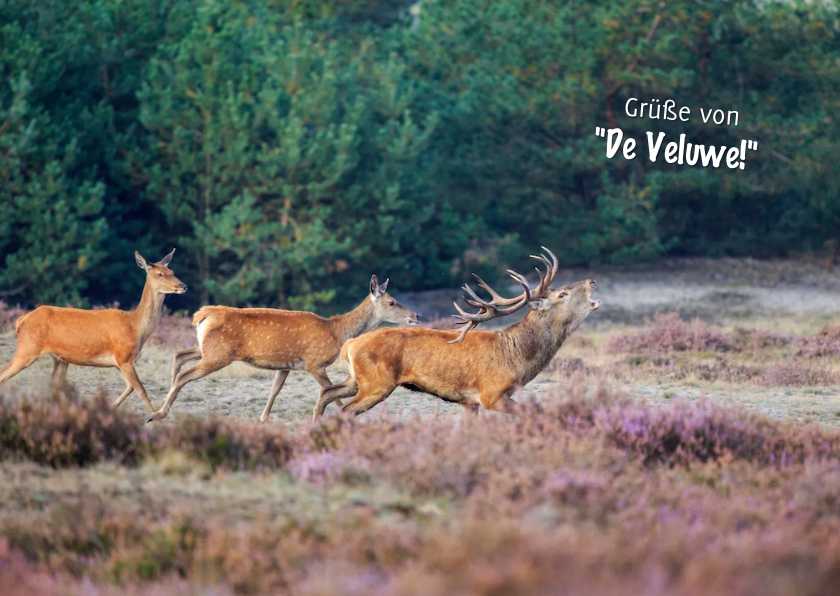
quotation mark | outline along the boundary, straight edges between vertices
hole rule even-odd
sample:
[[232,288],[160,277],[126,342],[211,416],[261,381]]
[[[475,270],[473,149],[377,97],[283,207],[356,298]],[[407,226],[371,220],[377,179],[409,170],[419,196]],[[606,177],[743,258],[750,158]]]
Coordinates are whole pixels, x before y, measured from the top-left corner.
[[606,135],[606,129],[602,128],[603,127],[596,126],[596,133],[595,131],[596,136],[605,137]]
[[747,143],[747,148],[753,150],[757,150],[758,146],[758,142],[756,141],[748,140]]

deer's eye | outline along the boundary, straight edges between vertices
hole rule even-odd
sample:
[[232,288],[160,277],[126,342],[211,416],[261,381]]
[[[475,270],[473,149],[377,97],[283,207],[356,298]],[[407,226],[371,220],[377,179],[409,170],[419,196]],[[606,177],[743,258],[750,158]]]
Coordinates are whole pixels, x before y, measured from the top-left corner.
[[163,274],[160,272],[158,272],[157,275],[159,277],[163,277]]
[[388,305],[393,307],[394,305],[395,307],[395,302],[391,301]]
[[563,298],[567,296],[569,294],[565,292],[561,292],[558,296],[558,298]]

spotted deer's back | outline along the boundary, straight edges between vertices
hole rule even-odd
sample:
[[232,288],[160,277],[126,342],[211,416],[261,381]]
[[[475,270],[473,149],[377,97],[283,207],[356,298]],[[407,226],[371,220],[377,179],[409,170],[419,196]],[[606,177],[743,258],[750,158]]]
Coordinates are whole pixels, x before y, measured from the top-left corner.
[[307,368],[308,364],[314,362],[318,365],[331,356],[334,360],[340,348],[330,331],[325,320],[311,313],[269,310],[270,309],[242,309],[214,331],[228,337],[222,338],[230,344],[235,358],[261,368],[275,369],[301,370]]

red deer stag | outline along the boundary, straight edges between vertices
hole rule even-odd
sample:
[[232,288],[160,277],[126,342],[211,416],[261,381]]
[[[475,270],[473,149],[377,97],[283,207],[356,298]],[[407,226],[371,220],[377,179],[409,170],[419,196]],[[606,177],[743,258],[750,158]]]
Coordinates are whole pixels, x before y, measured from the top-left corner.
[[127,388],[112,404],[116,408],[135,390],[152,413],[154,409],[136,372],[134,365],[146,340],[152,335],[159,321],[165,296],[169,294],[183,294],[187,289],[168,266],[174,254],[175,248],[158,263],[150,263],[136,251],[135,258],[138,266],[146,271],[146,282],[139,305],[132,312],[113,309],[95,310],[42,306],[19,318],[15,324],[18,342],[14,359],[0,374],[1,385],[37,360],[42,354],[50,354],[55,362],[50,387],[54,395],[62,394],[69,364],[99,367],[117,367],[126,381]]
[[[304,370],[310,373],[322,387],[332,384],[325,369],[337,359],[342,345],[350,339],[375,329],[383,322],[417,325],[419,316],[394,300],[386,291],[388,279],[381,286],[375,274],[371,279],[370,293],[359,306],[348,313],[325,319],[313,313],[260,308],[236,308],[220,306],[205,306],[193,316],[193,324],[196,328],[199,346],[176,354],[173,363],[173,380],[164,405],[147,420],[149,422],[165,418],[183,385],[226,367],[234,361],[242,361],[256,367],[276,371],[267,403],[260,417],[260,422],[265,422],[290,371]],[[201,360],[194,368],[181,373],[184,364],[197,359]]]
[[[350,375],[343,383],[322,388],[313,418],[321,417],[327,404],[342,398],[353,397],[342,409],[347,412],[362,413],[384,400],[399,386],[433,395],[461,405],[469,412],[477,412],[479,405],[490,410],[509,412],[514,404],[511,395],[538,375],[555,355],[565,340],[601,302],[590,300],[596,284],[592,279],[556,288],[549,287],[558,271],[558,259],[544,247],[551,260],[542,255],[534,257],[546,265],[545,275],[537,269],[541,283],[531,291],[524,277],[512,271],[511,275],[525,290],[515,298],[503,298],[475,274],[476,281],[492,296],[489,301],[478,297],[468,285],[464,285],[466,305],[480,310],[475,314],[469,314],[456,305],[463,328],[460,333],[426,328],[412,329],[382,329],[350,341],[342,347],[341,356],[348,363]],[[531,309],[526,317],[511,327],[498,332],[468,332],[480,323],[516,312],[527,305]]]

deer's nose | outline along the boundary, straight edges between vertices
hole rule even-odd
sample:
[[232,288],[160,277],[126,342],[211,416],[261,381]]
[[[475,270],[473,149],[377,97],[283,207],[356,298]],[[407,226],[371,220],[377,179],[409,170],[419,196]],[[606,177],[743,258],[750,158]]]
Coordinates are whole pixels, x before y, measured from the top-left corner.
[[180,285],[181,289],[185,292],[187,291],[188,287],[186,284],[182,283]]
[[590,278],[589,283],[593,288],[597,287],[597,284],[595,280]]

